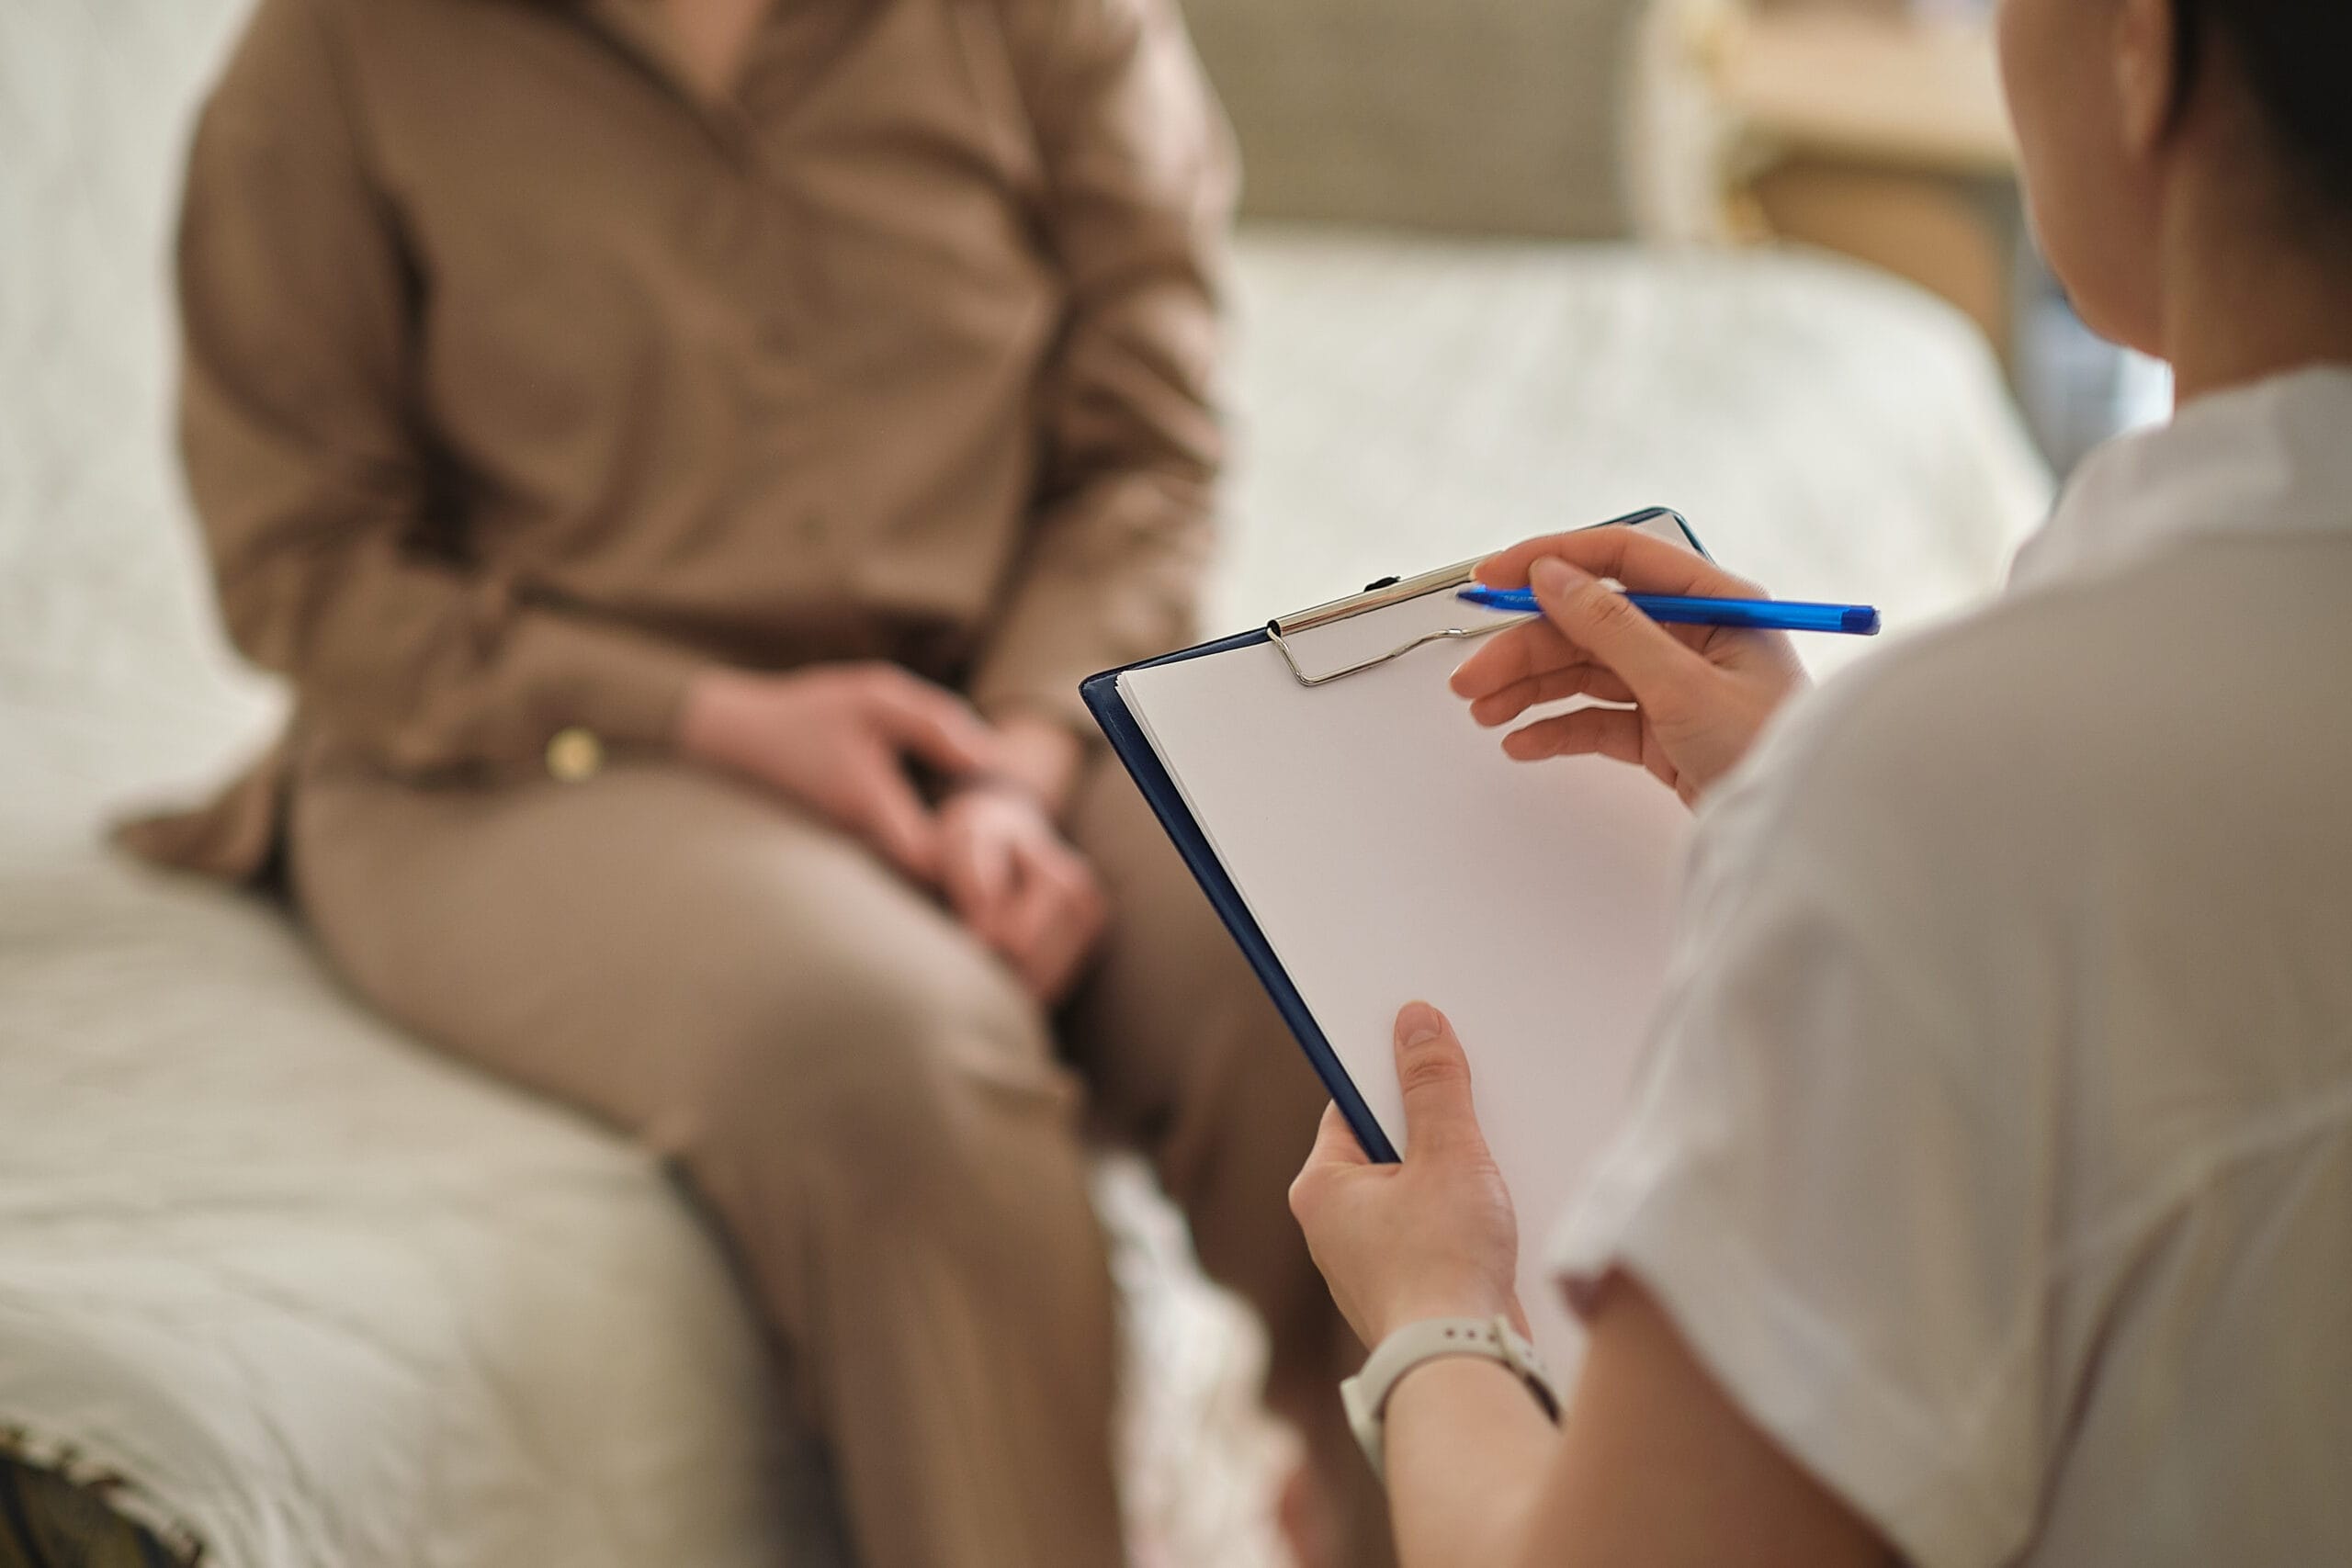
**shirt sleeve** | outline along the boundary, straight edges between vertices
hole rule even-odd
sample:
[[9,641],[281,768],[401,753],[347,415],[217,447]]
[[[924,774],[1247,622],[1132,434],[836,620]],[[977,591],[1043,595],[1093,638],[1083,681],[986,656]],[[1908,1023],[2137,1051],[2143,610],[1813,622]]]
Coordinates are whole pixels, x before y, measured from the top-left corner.
[[1551,1261],[1579,1308],[1611,1270],[1626,1270],[1653,1292],[1724,1391],[1800,1463],[1875,1524],[1919,1568],[1984,1568],[2010,1561],[2030,1536],[2052,1439],[2041,1340],[2054,1188],[2051,1038],[2058,1009],[2026,920],[1991,936],[2005,852],[1975,838],[1965,769],[1939,780],[1937,754],[1882,741],[1885,727],[1830,721],[1786,728],[1702,822],[1667,1000],[1629,1116],[1552,1238]]
[[1168,649],[1188,637],[1210,546],[1213,493],[1223,445],[1211,389],[1218,338],[1216,299],[1236,184],[1229,136],[1170,0],[1054,0],[1011,9],[1014,55],[1044,159],[1046,241],[1065,278],[1069,313],[1044,393],[1045,466],[1033,519],[1012,585],[976,663],[971,694],[985,712],[1027,709],[1063,718],[1091,734],[1076,686],[1089,673]]
[[181,447],[230,636],[248,657],[293,681],[300,714],[395,770],[411,773],[537,761],[553,734],[577,726],[624,746],[665,744],[693,660],[644,636],[588,619],[467,560],[461,524],[437,486],[414,388],[419,276],[401,243],[391,204],[370,175],[350,69],[322,8],[308,0],[266,0],[199,120],[192,149],[176,259],[183,324]]

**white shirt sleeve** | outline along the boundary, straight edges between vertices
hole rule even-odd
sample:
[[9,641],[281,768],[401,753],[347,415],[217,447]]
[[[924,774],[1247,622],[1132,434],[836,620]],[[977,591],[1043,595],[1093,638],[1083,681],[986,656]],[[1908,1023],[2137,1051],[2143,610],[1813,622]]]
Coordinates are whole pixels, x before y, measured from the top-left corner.
[[1668,995],[1628,1119],[1553,1237],[1553,1262],[1579,1303],[1612,1269],[1639,1278],[1732,1400],[1923,1568],[1973,1568],[2010,1561],[2032,1530],[2051,1426],[2041,1348],[2058,1095],[2048,1046],[2064,995],[2030,930],[2005,928],[1996,900],[2017,869],[1995,841],[1971,782],[1901,744],[1911,725],[1852,722],[1861,703],[1820,697],[1777,732],[1702,821]]

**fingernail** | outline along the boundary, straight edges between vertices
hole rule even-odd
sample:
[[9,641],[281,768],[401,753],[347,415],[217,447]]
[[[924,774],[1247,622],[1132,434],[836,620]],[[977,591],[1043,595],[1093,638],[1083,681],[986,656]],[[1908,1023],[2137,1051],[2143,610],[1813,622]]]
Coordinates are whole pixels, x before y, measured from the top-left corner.
[[1586,580],[1587,575],[1559,558],[1538,558],[1530,568],[1530,582],[1539,592],[1564,593]]
[[1396,1027],[1396,1043],[1400,1048],[1408,1048],[1438,1037],[1443,1026],[1442,1018],[1435,1009],[1425,1002],[1414,1001],[1407,1005],[1399,1013]]

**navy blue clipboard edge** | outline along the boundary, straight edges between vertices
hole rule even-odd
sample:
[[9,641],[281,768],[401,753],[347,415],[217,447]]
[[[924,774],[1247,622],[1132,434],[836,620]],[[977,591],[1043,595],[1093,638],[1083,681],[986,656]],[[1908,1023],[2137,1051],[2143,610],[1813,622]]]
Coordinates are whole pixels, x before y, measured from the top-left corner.
[[[1280,962],[1141,728],[1117,692],[1117,679],[1126,671],[1216,655],[1270,642],[1268,627],[1261,627],[1087,677],[1080,685],[1080,696],[1216,910],[1244,953],[1369,1158],[1393,1164],[1399,1156]],[[1590,526],[1633,525],[1664,517],[1674,521],[1693,550],[1711,559],[1686,520],[1669,508],[1649,508]]]
[[1133,665],[1096,674],[1080,682],[1080,695],[1217,913],[1244,953],[1368,1156],[1378,1162],[1396,1162],[1397,1155],[1288,976],[1143,731],[1117,692],[1117,677],[1125,671],[1220,654],[1271,641],[1267,630],[1262,627]]

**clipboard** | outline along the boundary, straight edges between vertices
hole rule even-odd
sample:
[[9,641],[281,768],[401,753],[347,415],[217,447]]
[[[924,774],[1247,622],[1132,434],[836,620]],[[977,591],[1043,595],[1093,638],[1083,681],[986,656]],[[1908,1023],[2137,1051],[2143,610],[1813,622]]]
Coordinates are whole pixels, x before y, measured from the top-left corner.
[[[1469,928],[1484,918],[1512,920],[1511,901],[1549,898],[1548,876],[1634,890],[1603,987],[1629,976],[1608,1026],[1612,1061],[1591,1099],[1629,1089],[1637,1042],[1662,976],[1687,816],[1679,801],[1641,771],[1598,757],[1527,765],[1503,759],[1498,732],[1479,730],[1443,683],[1467,644],[1526,618],[1458,601],[1453,591],[1473,581],[1472,561],[1371,584],[1364,591],[1233,636],[1087,678],[1080,689],[1088,707],[1371,1158],[1396,1161],[1403,1132],[1385,1025],[1401,1001],[1424,994],[1462,1025],[1482,1111],[1529,1227],[1551,1218],[1528,1203],[1563,1201],[1573,1179],[1541,1147],[1524,1106],[1489,1105],[1498,1088],[1495,1052],[1523,1047],[1477,1036],[1464,1012],[1485,1011],[1484,1029],[1528,1033],[1577,1005],[1576,994],[1503,1006],[1496,992],[1541,984],[1542,954],[1515,926],[1516,957],[1484,956]],[[1596,843],[1551,856],[1580,801],[1628,822],[1625,852]],[[1593,525],[1634,526],[1706,554],[1679,513],[1659,506]],[[1546,1354],[1572,1359],[1579,1337],[1564,1307],[1544,1314],[1529,1294]],[[1464,828],[1462,790],[1491,791],[1495,812],[1525,829],[1526,839],[1496,839],[1500,823]],[[1589,1153],[1603,1134],[1603,1112],[1566,1115],[1560,1165]],[[1453,943],[1472,959],[1413,973],[1412,953],[1430,950],[1396,927],[1426,919],[1431,944]],[[1414,764],[1384,768],[1381,729],[1393,705]],[[1325,905],[1295,885],[1318,866],[1344,889]],[[1357,945],[1375,953],[1386,956],[1351,979],[1345,970]],[[1161,751],[1181,747],[1196,802]],[[1515,1170],[1497,1122],[1518,1119]],[[1522,1265],[1541,1266],[1540,1235],[1522,1237]],[[1283,821],[1253,818],[1259,791]],[[1428,993],[1440,977],[1477,996]],[[1329,812],[1337,826],[1317,816],[1317,801],[1344,793]],[[1445,857],[1450,832],[1475,867]],[[1571,785],[1555,811],[1546,780]],[[1426,836],[1415,828],[1435,816],[1448,819]],[[1374,998],[1392,980],[1404,993]]]
[[[1472,582],[1477,558],[1408,578],[1389,578],[1368,584],[1362,592],[1271,620],[1258,628],[1088,677],[1080,691],[1093,717],[1270,995],[1369,1156],[1394,1163],[1398,1153],[1342,1064],[1136,717],[1118,691],[1118,678],[1131,671],[1217,656],[1261,645],[1274,646],[1302,687],[1312,690],[1365,672],[1437,641],[1467,643],[1524,617],[1479,618],[1465,604],[1462,626],[1418,637],[1331,669],[1302,659],[1295,639],[1329,626],[1412,599],[1453,591]],[[1704,558],[1712,558],[1685,518],[1671,508],[1650,507],[1589,526],[1631,526],[1669,535]]]

